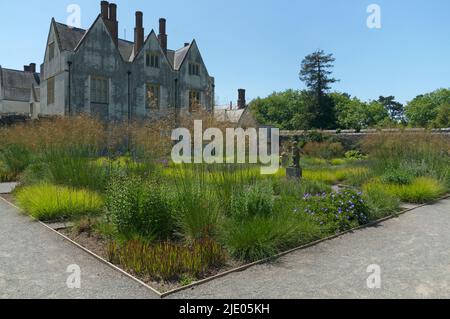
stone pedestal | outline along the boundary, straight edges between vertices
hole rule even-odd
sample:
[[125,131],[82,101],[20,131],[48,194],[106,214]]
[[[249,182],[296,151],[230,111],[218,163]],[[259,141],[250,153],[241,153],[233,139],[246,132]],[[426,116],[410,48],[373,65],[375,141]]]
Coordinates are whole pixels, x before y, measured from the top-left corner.
[[290,167],[286,168],[286,174],[287,178],[294,179],[301,179],[302,177],[302,169],[300,168],[293,167]]

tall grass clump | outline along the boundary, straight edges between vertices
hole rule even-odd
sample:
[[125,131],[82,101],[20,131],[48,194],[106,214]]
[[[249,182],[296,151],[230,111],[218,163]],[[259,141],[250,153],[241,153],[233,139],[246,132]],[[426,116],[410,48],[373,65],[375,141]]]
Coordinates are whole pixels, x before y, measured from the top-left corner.
[[305,216],[297,216],[292,212],[285,211],[274,214],[270,216],[256,216],[248,218],[244,220],[236,219],[230,219],[225,222],[221,235],[221,239],[224,245],[233,257],[239,260],[250,262],[273,256],[282,251],[313,240],[321,237],[321,231],[318,225]]
[[173,206],[168,194],[167,188],[153,181],[145,181],[138,177],[115,176],[109,184],[106,196],[106,205],[108,216],[121,235],[127,239],[136,237],[144,238],[149,241],[158,240],[167,240],[172,238],[175,231],[175,222],[173,214]]
[[180,170],[174,183],[175,187],[174,201],[175,207],[175,215],[182,233],[185,238],[189,240],[195,240],[207,238],[212,238],[216,235],[221,216],[220,211],[219,203],[213,188],[207,181],[207,173],[203,170],[199,170],[195,176],[184,175]]
[[365,186],[365,188],[371,188],[376,187],[383,188],[387,193],[395,196],[404,202],[415,203],[425,203],[439,198],[446,193],[447,189],[445,185],[441,182],[433,178],[425,177],[415,178],[410,184],[385,184],[379,181],[372,182]]
[[439,134],[434,134],[430,132],[403,132],[401,133],[383,133],[366,136],[362,142],[362,146],[366,153],[370,154],[370,164],[373,170],[380,176],[384,175],[386,172],[394,170],[406,171],[415,177],[433,177],[441,181],[446,184],[447,188],[450,188],[450,140],[447,136]]
[[370,182],[364,185],[363,190],[363,197],[370,209],[369,212],[369,216],[370,220],[376,220],[385,217],[389,215],[394,214],[400,210],[401,201],[396,195],[388,192],[383,184]]
[[75,189],[47,184],[37,184],[39,185],[28,186],[20,188],[16,194],[16,198],[19,205],[26,213],[39,220],[46,221],[60,221],[72,218],[79,218],[85,216],[90,216],[99,214],[103,211],[104,203],[102,197],[94,192],[79,189]]

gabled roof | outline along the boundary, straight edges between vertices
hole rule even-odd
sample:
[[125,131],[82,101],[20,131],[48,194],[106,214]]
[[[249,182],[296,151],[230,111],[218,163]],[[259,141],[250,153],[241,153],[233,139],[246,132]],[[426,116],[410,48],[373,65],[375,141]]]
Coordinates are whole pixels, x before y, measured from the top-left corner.
[[245,109],[232,109],[232,110],[224,108],[215,108],[214,113],[214,115],[215,119],[219,122],[233,123],[235,124],[239,123],[245,111]]
[[[77,28],[73,28],[67,25],[55,21],[57,36],[59,40],[61,49],[67,51],[74,51],[78,47],[80,43],[84,38],[88,31],[88,30]],[[118,39],[118,48],[120,53],[122,57],[125,61],[129,61],[134,47],[134,43],[123,39]]]
[[32,91],[33,86],[35,88],[39,87],[40,81],[40,76],[38,73],[34,73],[2,68],[0,66],[0,79],[2,88],[4,91],[4,99],[14,101],[29,102]]
[[[71,27],[65,24],[54,21],[56,32],[56,36],[59,41],[61,49],[67,51],[75,51],[83,41],[89,31],[84,29],[76,28]],[[171,50],[167,50],[167,58],[169,62],[174,70],[179,70],[181,67],[192,45],[194,42],[189,45],[175,51]],[[122,39],[118,39],[118,49],[124,61],[131,62],[139,52],[134,52],[134,42]],[[144,41],[145,43],[153,32],[153,30]],[[98,16],[96,20],[93,25],[102,17]]]
[[59,40],[60,44],[62,50],[69,51],[73,51],[77,46],[85,34],[87,30],[76,28],[72,28],[66,25],[61,23],[55,22],[57,36]]
[[184,47],[180,49],[175,51],[174,56],[174,61],[173,66],[175,70],[179,70],[181,67],[192,45],[192,44],[189,45]]

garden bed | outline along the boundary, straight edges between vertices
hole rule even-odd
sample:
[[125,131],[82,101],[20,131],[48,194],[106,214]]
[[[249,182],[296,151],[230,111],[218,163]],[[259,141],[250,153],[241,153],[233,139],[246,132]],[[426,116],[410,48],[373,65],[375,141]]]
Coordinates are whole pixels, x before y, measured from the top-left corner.
[[[437,199],[450,189],[450,164],[449,141],[433,135],[413,136],[371,136],[361,145],[355,145],[348,149],[334,141],[304,141],[302,163],[304,178],[300,181],[285,178],[284,168],[272,176],[261,175],[260,165],[177,165],[169,160],[171,141],[166,140],[160,129],[137,125],[129,128],[105,127],[91,119],[74,118],[22,128],[16,127],[0,133],[0,138],[6,142],[0,148],[3,176],[19,177],[21,185],[14,193],[17,204],[27,213],[98,256],[103,260],[119,267],[160,291],[168,291],[216,276],[279,256],[287,251],[339,235],[401,212],[402,201],[420,204]],[[123,136],[128,136],[132,140],[123,145]],[[43,140],[34,141],[31,136],[40,136]],[[118,140],[110,140],[115,135],[119,136]]]

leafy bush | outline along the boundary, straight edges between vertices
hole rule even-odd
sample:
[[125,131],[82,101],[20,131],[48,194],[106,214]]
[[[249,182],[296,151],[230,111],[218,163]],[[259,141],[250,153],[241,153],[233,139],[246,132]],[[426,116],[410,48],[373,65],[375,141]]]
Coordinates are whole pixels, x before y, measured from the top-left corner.
[[55,181],[51,172],[49,165],[45,163],[35,163],[37,164],[32,164],[28,166],[25,170],[20,176],[20,181],[21,185],[30,185],[42,183],[46,183],[51,184]]
[[201,176],[191,177],[185,175],[181,175],[176,179],[175,184],[176,191],[174,197],[175,210],[177,221],[183,235],[190,240],[200,240],[206,238],[212,238],[216,235],[220,215],[219,202],[213,187],[205,181],[205,175]]
[[10,171],[6,164],[1,160],[0,161],[0,182],[10,182],[14,180],[13,175]]
[[80,190],[46,184],[39,184],[41,185],[27,186],[19,189],[16,194],[16,198],[18,203],[28,214],[37,219],[45,221],[58,221],[90,215],[95,215],[101,213],[103,209],[103,199],[98,194],[84,190]]
[[385,189],[384,185],[377,183],[371,182],[364,185],[363,189],[364,193],[363,197],[370,209],[369,219],[376,220],[387,216],[391,214],[399,211],[400,207],[400,201],[398,197],[390,193]]
[[338,193],[315,195],[306,194],[299,208],[309,215],[324,228],[331,232],[338,232],[347,230],[359,225],[366,224],[369,220],[369,209],[359,193],[349,190],[343,191],[345,192]]
[[327,159],[330,159],[344,156],[344,148],[341,142],[337,142],[327,141],[325,142],[309,142],[303,147],[302,151],[305,155]]
[[446,187],[442,183],[435,179],[424,177],[415,179],[411,184],[404,185],[392,184],[383,184],[384,189],[389,193],[396,196],[405,202],[416,203],[425,203],[437,199],[441,196],[446,193]]
[[232,214],[233,218],[242,220],[256,216],[268,216],[272,215],[274,206],[273,189],[271,184],[266,182],[261,182],[250,186],[242,192],[232,195],[231,202]]
[[351,160],[362,160],[368,158],[359,151],[357,150],[352,150],[345,153],[345,158]]
[[129,177],[115,176],[111,181],[107,191],[106,200],[106,204],[108,215],[113,223],[121,234],[128,238],[138,235],[144,237],[149,240],[153,239],[164,240],[168,239],[173,235],[174,229],[174,220],[172,212],[173,207],[170,199],[167,194],[167,189],[151,181],[144,181],[137,177]]
[[33,161],[33,157],[31,153],[27,148],[20,144],[10,144],[3,148],[0,152],[0,162],[2,163],[0,169],[0,174],[4,176],[4,179],[10,181],[18,178],[19,174],[24,171],[27,166]]
[[381,177],[381,181],[386,184],[393,184],[404,185],[409,184],[413,181],[414,177],[411,173],[405,170],[399,169],[391,169],[384,173]]
[[194,242],[188,246],[177,245],[167,242],[162,243],[150,244],[146,241],[134,240],[129,241],[121,245],[115,242],[110,242],[107,249],[109,261],[121,265],[127,270],[139,275],[145,276],[155,280],[177,280],[187,275],[197,277],[207,272],[213,267],[220,266],[224,261],[224,252],[220,245],[209,238]]
[[270,217],[258,216],[244,220],[235,220],[231,219],[226,222],[221,233],[224,245],[233,257],[250,262],[264,258],[273,256],[284,249],[288,249],[303,243],[309,242],[320,237],[321,233],[320,228],[312,221],[306,217],[297,217],[292,213],[280,212]]

